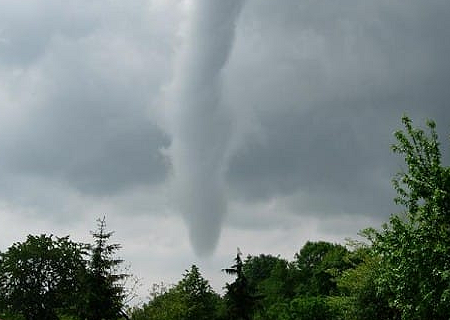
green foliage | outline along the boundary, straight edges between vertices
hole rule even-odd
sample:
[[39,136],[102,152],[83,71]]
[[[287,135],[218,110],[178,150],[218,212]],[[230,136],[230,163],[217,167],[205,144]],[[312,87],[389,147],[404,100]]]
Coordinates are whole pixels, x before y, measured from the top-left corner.
[[73,303],[81,289],[78,282],[79,275],[84,272],[85,266],[82,256],[82,246],[71,241],[66,237],[60,238],[44,235],[36,236],[28,235],[26,242],[13,244],[6,252],[0,255],[0,307],[11,315],[19,314],[28,320],[40,319],[51,320],[58,318],[58,312],[73,312]]
[[182,280],[178,284],[176,288],[181,294],[186,307],[186,313],[184,319],[189,320],[210,320],[217,318],[217,309],[220,298],[212,289],[207,280],[202,277],[197,266],[193,265],[190,270],[186,270]]
[[[329,313],[329,319],[336,320],[360,320],[354,317],[354,308],[353,297],[341,295],[342,296],[330,296],[326,297],[326,303],[328,307]],[[382,318],[384,317],[376,318],[364,317],[360,319],[369,320],[377,320],[381,319],[386,320],[389,318]]]
[[335,279],[345,270],[352,266],[346,259],[348,251],[344,246],[323,241],[315,242],[308,241],[295,256],[296,260],[296,265],[299,271],[299,285],[296,292],[301,295],[309,295],[313,296],[322,295],[330,295],[336,293],[336,284]]
[[131,317],[132,320],[183,320],[187,312],[187,307],[183,298],[179,291],[173,288],[159,295],[154,296],[152,300],[145,304],[141,307],[136,307],[132,310]]
[[81,297],[80,314],[81,318],[89,320],[113,320],[121,318],[124,312],[124,288],[121,282],[128,275],[118,273],[119,267],[123,260],[114,258],[114,254],[120,249],[120,244],[109,244],[108,241],[114,232],[106,232],[106,225],[105,218],[98,220],[98,230],[92,233],[94,240],[94,245],[89,246],[90,254],[89,268],[82,281],[84,290]]
[[254,319],[275,320],[338,320],[345,319],[343,309],[345,298],[335,297],[331,301],[329,297],[314,296],[302,296],[295,298],[288,302],[280,302],[272,304],[267,310],[266,314],[264,316]]
[[291,319],[300,320],[332,320],[332,311],[330,307],[327,303],[326,299],[320,296],[308,297],[299,297],[291,301],[290,305],[290,309]]
[[[122,260],[113,258],[113,254],[121,247],[117,244],[109,244],[108,241],[113,232],[105,232],[105,219],[99,221],[99,227],[97,232],[93,233],[94,245],[87,245],[70,241],[68,237],[61,238],[44,235],[37,236],[29,235],[24,243],[14,243],[6,252],[0,254],[0,318],[7,320],[53,320],[60,319],[107,320],[121,318],[126,315],[123,311],[124,287],[122,282],[128,275],[118,273],[118,268]],[[86,261],[84,257],[89,253],[90,260]]]
[[294,290],[296,286],[297,278],[297,271],[294,265],[283,259],[269,255],[262,254],[258,256],[248,256],[243,265],[244,273],[248,281],[251,291],[254,292],[256,297],[258,297],[258,303],[259,307],[265,309],[270,305],[276,302],[281,302],[286,301],[294,297]]
[[165,288],[157,291],[152,294],[152,299],[146,304],[139,308],[135,308],[132,312],[132,320],[162,320],[166,319],[201,320],[213,320],[221,318],[221,299],[212,289],[207,280],[202,277],[197,266],[193,265],[190,270],[186,270],[186,272],[176,286],[169,289]]
[[272,270],[281,259],[270,255],[261,254],[258,256],[248,256],[244,262],[243,266],[243,270],[246,277],[250,286],[256,289],[260,284],[263,281],[270,277]]
[[389,302],[402,313],[402,319],[450,319],[450,205],[450,169],[441,165],[441,158],[438,139],[435,129],[435,122],[427,121],[428,135],[424,130],[413,127],[410,119],[404,116],[403,121],[406,131],[397,131],[395,135],[398,142],[393,146],[393,150],[404,157],[407,166],[406,171],[399,173],[393,181],[398,194],[396,202],[404,206],[405,210],[404,215],[393,215],[390,220],[375,237],[374,247],[381,257],[380,274],[377,285],[380,290],[386,290],[388,295],[393,295]]
[[290,309],[290,306],[288,302],[278,302],[270,305],[264,315],[256,319],[277,320],[291,320],[292,318],[292,313]]
[[294,297],[294,290],[296,286],[296,270],[291,263],[282,258],[262,254],[258,256],[248,256],[243,264],[244,273],[248,281],[251,291],[256,299],[254,307],[254,319],[264,319],[273,318],[273,313],[290,300]]
[[5,320],[23,320],[25,319],[20,313],[16,313],[9,311],[5,310],[1,310],[3,311],[0,311],[0,319]]
[[283,259],[279,259],[272,269],[268,278],[261,282],[259,286],[258,294],[263,297],[263,301],[266,305],[278,302],[288,301],[294,297],[295,293],[294,293],[297,282],[297,277],[298,273],[296,269],[289,263]]
[[234,282],[230,284],[226,283],[226,293],[224,298],[229,318],[235,320],[249,320],[254,311],[255,306],[258,299],[255,295],[254,292],[250,286],[244,273],[243,264],[239,250],[235,259],[235,264],[229,268],[222,270],[231,275],[236,275],[236,278]]
[[359,262],[354,267],[343,272],[337,282],[339,291],[346,295],[342,305],[338,306],[335,310],[340,310],[343,314],[343,319],[362,320],[392,319],[398,319],[398,311],[389,306],[388,297],[385,292],[377,290],[377,280],[380,274],[379,267],[381,258],[373,253],[370,247],[358,247],[355,251],[350,253],[351,259]]

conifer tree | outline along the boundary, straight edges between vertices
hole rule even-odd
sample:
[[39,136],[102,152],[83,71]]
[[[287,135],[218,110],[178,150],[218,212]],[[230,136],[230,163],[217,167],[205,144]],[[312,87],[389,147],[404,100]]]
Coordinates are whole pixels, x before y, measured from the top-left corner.
[[106,222],[104,217],[97,220],[98,228],[96,232],[91,232],[94,239],[94,244],[89,246],[90,256],[88,271],[84,279],[86,291],[83,301],[84,307],[81,315],[83,319],[90,320],[114,320],[126,316],[123,310],[124,306],[124,287],[121,281],[125,279],[129,275],[119,273],[119,267],[123,260],[114,257],[116,251],[122,247],[118,244],[109,244],[109,239],[115,232],[106,232]]
[[230,284],[226,284],[227,291],[225,295],[225,301],[229,318],[235,320],[250,320],[257,299],[253,293],[244,272],[240,249],[238,249],[234,265],[229,268],[221,270],[231,275],[236,275],[236,278],[234,282]]
[[212,320],[217,318],[217,309],[220,299],[220,297],[215,293],[207,280],[203,278],[198,267],[196,265],[192,265],[190,270],[186,270],[182,280],[178,284],[175,289],[179,291],[186,305],[186,313],[184,316],[184,320]]

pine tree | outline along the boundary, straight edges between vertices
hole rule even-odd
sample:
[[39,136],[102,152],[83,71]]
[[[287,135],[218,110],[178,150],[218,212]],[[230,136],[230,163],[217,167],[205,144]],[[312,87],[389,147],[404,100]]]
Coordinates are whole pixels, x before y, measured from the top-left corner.
[[104,216],[103,219],[98,219],[98,228],[96,232],[91,232],[94,239],[94,244],[89,246],[90,256],[89,267],[85,279],[86,292],[83,300],[84,304],[82,314],[82,318],[88,320],[114,320],[126,316],[123,311],[124,305],[124,286],[120,283],[129,275],[119,273],[119,267],[123,260],[114,257],[116,251],[122,247],[118,244],[109,244],[109,239],[115,232],[106,232],[106,222]]
[[250,320],[257,298],[252,291],[248,281],[244,273],[243,264],[239,248],[235,260],[235,264],[229,268],[221,270],[231,275],[236,275],[236,278],[234,282],[230,284],[226,284],[227,291],[225,295],[225,301],[229,318],[235,320]]

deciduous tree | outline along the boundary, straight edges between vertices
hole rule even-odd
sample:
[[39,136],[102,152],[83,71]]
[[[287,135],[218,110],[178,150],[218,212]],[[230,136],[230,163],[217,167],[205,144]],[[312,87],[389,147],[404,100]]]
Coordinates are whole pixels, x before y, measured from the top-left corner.
[[74,311],[73,304],[81,290],[78,280],[80,276],[86,270],[82,255],[83,251],[82,245],[72,242],[68,237],[58,238],[44,234],[39,236],[28,235],[26,242],[13,244],[8,250],[0,255],[0,307],[12,313],[21,314],[26,320],[53,320],[58,318],[58,311],[68,313]]
[[319,295],[329,295],[335,293],[336,289],[336,283],[335,279],[338,275],[351,266],[345,258],[348,254],[348,250],[344,246],[323,241],[313,242],[308,241],[302,248],[299,253],[295,255],[296,261],[296,265],[299,271],[299,285],[297,289],[297,294],[314,296]]
[[450,168],[442,165],[438,139],[435,123],[431,121],[427,121],[428,133],[419,128],[414,128],[411,120],[407,117],[402,118],[405,129],[396,132],[397,143],[393,147],[393,151],[403,156],[406,163],[406,168],[396,176],[393,182],[398,194],[396,202],[404,207],[404,213],[391,216],[390,220],[375,237],[374,247],[381,257],[380,269],[381,273],[378,282],[378,288],[388,290],[392,295],[391,304],[400,310],[403,319],[450,319]]

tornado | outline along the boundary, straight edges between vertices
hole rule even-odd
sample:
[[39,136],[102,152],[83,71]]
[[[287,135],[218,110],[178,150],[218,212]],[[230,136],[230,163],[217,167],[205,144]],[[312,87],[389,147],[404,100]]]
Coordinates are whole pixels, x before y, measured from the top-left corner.
[[171,138],[171,144],[165,153],[169,156],[172,171],[171,180],[171,192],[177,208],[183,215],[189,229],[190,240],[195,252],[201,256],[208,256],[213,253],[219,239],[222,222],[227,210],[227,201],[225,180],[224,176],[227,163],[227,154],[230,144],[233,115],[222,99],[222,72],[228,61],[234,42],[237,20],[243,5],[244,0],[198,0],[188,2],[188,20],[180,32],[182,36],[182,44],[177,56],[173,79],[165,93],[165,112],[166,130]]

